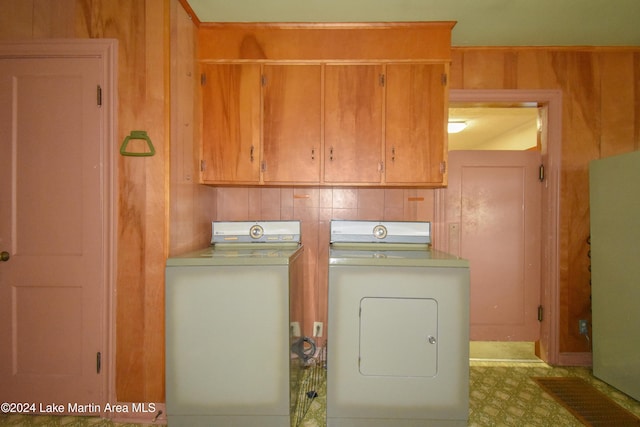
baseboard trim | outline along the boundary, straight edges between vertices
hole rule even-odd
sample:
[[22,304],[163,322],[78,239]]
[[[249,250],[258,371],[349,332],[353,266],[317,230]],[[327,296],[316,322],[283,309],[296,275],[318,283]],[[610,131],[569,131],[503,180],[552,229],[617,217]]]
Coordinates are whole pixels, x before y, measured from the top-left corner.
[[111,420],[117,423],[129,423],[161,425],[167,425],[167,420],[165,403],[160,403],[146,402],[142,403],[122,402],[111,405],[114,410],[103,413],[103,417]]
[[592,352],[570,352],[563,353],[559,353],[558,364],[560,366],[577,366],[592,367]]

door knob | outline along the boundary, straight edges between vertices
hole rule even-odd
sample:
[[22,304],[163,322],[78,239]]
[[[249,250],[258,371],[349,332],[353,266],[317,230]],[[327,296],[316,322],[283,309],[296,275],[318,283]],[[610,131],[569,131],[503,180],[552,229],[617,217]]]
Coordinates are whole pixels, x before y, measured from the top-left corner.
[[0,261],[5,262],[9,260],[10,259],[10,255],[9,252],[3,251],[0,254]]

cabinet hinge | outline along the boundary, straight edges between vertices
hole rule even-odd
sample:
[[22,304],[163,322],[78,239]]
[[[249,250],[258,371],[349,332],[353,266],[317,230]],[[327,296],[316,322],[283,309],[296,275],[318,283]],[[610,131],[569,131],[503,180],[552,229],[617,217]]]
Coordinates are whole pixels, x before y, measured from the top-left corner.
[[267,166],[266,161],[262,160],[260,164],[261,172],[266,172],[267,168]]
[[543,164],[542,163],[539,167],[539,177],[538,177],[540,182],[543,182],[545,178],[545,168]]
[[443,86],[446,86],[448,81],[448,78],[446,73],[443,73],[441,76],[441,82]]
[[200,163],[200,171],[203,172],[205,171],[206,167],[206,162],[205,160],[201,160]]
[[441,174],[445,174],[447,169],[446,168],[446,163],[447,162],[443,161],[441,162],[440,163],[440,172]]
[[97,352],[96,357],[96,372],[99,374],[101,371],[101,352]]
[[102,106],[102,89],[100,85],[97,85],[97,104],[98,106]]
[[385,76],[384,74],[380,74],[379,79],[379,85],[383,87],[385,86]]
[[263,87],[267,85],[267,76],[263,74],[262,76],[261,74],[261,84]]
[[206,75],[205,73],[201,73],[201,85],[204,86],[206,85]]
[[541,304],[538,308],[538,312],[537,317],[538,315],[538,321],[541,322],[543,321],[543,307]]
[[378,170],[380,173],[384,173],[384,162],[382,161],[381,160],[378,164]]

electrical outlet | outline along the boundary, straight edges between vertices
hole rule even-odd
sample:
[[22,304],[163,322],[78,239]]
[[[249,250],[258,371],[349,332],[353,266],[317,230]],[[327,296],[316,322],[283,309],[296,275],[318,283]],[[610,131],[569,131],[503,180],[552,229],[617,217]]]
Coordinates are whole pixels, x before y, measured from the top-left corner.
[[313,337],[322,337],[323,335],[323,323],[321,322],[314,322],[313,329]]
[[290,332],[293,337],[300,337],[301,335],[301,330],[299,322],[291,322],[290,325]]
[[579,332],[582,335],[588,335],[589,333],[588,328],[588,324],[587,320],[583,319],[578,320]]

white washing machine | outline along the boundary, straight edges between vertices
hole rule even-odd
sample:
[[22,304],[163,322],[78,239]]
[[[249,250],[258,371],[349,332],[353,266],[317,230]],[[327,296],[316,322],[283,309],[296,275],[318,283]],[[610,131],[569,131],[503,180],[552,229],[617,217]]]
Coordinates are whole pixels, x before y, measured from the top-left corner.
[[327,423],[329,427],[346,426],[371,427],[390,426],[467,426],[469,406],[469,266],[466,260],[430,249],[430,222],[335,221],[331,221],[331,244],[329,260],[329,302],[327,358]]
[[166,270],[166,403],[169,426],[270,427],[290,427],[302,365],[299,357],[290,353],[291,345],[300,339],[302,315],[302,251],[299,221],[271,221],[267,222],[212,222],[212,247],[168,260]]

